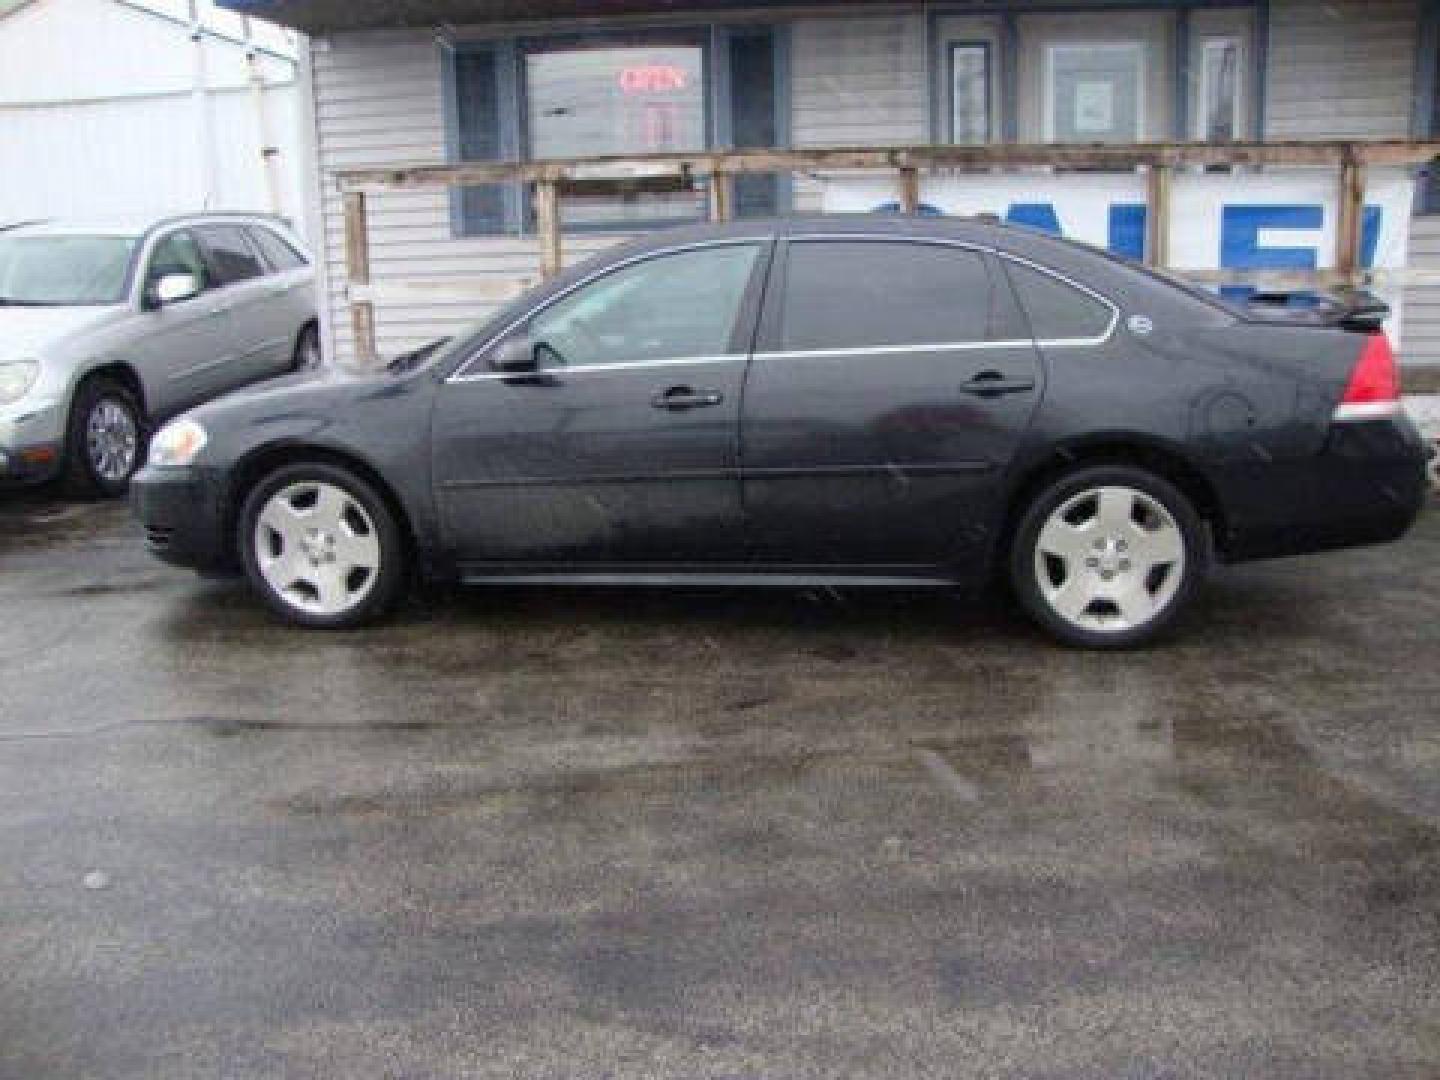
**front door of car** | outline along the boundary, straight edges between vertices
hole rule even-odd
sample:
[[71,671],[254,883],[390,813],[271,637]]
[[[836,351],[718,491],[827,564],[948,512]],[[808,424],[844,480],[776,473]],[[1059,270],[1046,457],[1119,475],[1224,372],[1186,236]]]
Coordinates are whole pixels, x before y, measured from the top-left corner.
[[[225,369],[232,361],[233,347],[229,313],[216,291],[198,241],[189,229],[179,229],[157,238],[146,262],[141,309],[135,318],[135,332],[126,352],[133,357],[146,387],[147,404],[153,414],[162,415],[217,395],[227,388]],[[155,291],[161,278],[174,275],[194,276],[202,290],[192,298],[160,306]]]
[[746,389],[742,427],[743,493],[754,555],[770,563],[883,568],[944,565],[965,573],[983,555],[1005,469],[1019,446],[1041,392],[1042,369],[1033,343],[993,255],[965,246],[887,238],[790,238],[778,255]]
[[[560,296],[469,361],[441,388],[432,425],[434,484],[447,545],[465,569],[478,573],[495,563],[672,565],[737,558],[744,545],[737,466],[738,418],[745,369],[769,247],[768,242],[740,241],[665,251],[622,264]],[[533,359],[534,370],[495,370],[498,356]]]

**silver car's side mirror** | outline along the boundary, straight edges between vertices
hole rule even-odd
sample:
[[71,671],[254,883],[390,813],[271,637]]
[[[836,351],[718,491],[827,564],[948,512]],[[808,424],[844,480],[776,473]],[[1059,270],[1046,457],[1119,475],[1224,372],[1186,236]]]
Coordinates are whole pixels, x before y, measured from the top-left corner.
[[153,298],[156,306],[161,307],[191,299],[199,295],[202,290],[199,279],[194,274],[181,273],[177,274],[168,274],[160,278],[153,288]]

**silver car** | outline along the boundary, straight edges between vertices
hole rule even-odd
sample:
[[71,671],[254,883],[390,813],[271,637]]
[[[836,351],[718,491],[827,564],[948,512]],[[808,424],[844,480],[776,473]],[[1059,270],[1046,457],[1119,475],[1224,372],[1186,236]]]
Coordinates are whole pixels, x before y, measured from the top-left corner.
[[303,247],[281,220],[260,216],[204,215],[145,224],[92,226],[29,223],[0,231],[0,481],[40,481],[64,472],[82,489],[119,494],[144,459],[146,436],[160,420],[238,387],[320,363],[315,275]]

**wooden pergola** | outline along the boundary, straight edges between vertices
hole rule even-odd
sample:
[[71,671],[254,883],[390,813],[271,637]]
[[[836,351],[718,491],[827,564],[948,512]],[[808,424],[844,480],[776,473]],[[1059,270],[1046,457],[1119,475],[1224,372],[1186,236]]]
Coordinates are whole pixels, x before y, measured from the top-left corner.
[[[763,173],[881,172],[893,174],[900,212],[918,212],[921,174],[929,171],[989,173],[1020,169],[1144,171],[1147,179],[1145,262],[1168,269],[1171,190],[1176,169],[1228,166],[1248,168],[1305,167],[1334,169],[1339,214],[1334,270],[1266,272],[1247,271],[1187,272],[1185,276],[1215,284],[1264,283],[1268,288],[1353,287],[1361,283],[1360,254],[1366,167],[1419,165],[1440,156],[1440,141],[1383,140],[1230,143],[1155,143],[1116,145],[998,144],[978,146],[932,145],[781,150],[755,150],[351,170],[334,174],[344,199],[347,292],[357,353],[364,360],[375,356],[375,323],[369,252],[367,196],[386,191],[508,183],[525,184],[532,190],[541,280],[557,274],[562,266],[561,202],[566,196],[647,191],[707,190],[710,220],[725,221],[733,216],[735,175]],[[534,279],[524,278],[496,285],[493,279],[475,291],[498,301],[512,295]]]

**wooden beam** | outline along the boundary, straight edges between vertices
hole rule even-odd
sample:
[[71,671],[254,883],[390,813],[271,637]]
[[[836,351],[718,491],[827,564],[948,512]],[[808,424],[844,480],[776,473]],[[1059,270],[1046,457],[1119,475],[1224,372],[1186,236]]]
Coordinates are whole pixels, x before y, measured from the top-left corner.
[[1363,166],[1422,164],[1440,155],[1440,140],[1379,140],[1353,143],[1330,141],[1213,144],[1186,142],[1123,144],[1050,144],[924,145],[895,147],[818,148],[795,150],[742,150],[673,155],[652,155],[384,168],[341,171],[334,174],[343,190],[411,189],[549,180],[597,185],[633,183],[680,189],[690,180],[715,174],[778,173],[857,169],[891,170],[900,168],[981,171],[1035,167],[1126,170],[1141,166],[1339,166],[1348,157]]
[[1337,231],[1336,270],[1345,284],[1353,287],[1359,281],[1362,240],[1365,182],[1365,170],[1355,154],[1347,154],[1339,169],[1339,209]]
[[1147,211],[1146,220],[1145,261],[1148,266],[1161,267],[1168,265],[1171,210],[1171,198],[1173,171],[1169,165],[1157,164],[1151,166],[1147,175]]
[[542,279],[550,279],[560,272],[562,264],[560,201],[557,181],[551,177],[537,182],[535,193],[536,228],[540,246],[540,272]]
[[918,168],[911,166],[903,166],[898,171],[899,198],[898,200],[901,213],[907,215],[914,215],[918,213],[920,202],[920,181]]
[[711,175],[709,193],[709,217],[712,222],[724,222],[732,220],[734,216],[734,178],[726,172],[718,171]]
[[347,191],[343,197],[344,223],[344,251],[348,295],[353,335],[357,357],[362,363],[372,363],[376,357],[376,340],[373,302],[366,295],[371,279],[366,196],[363,191]]

